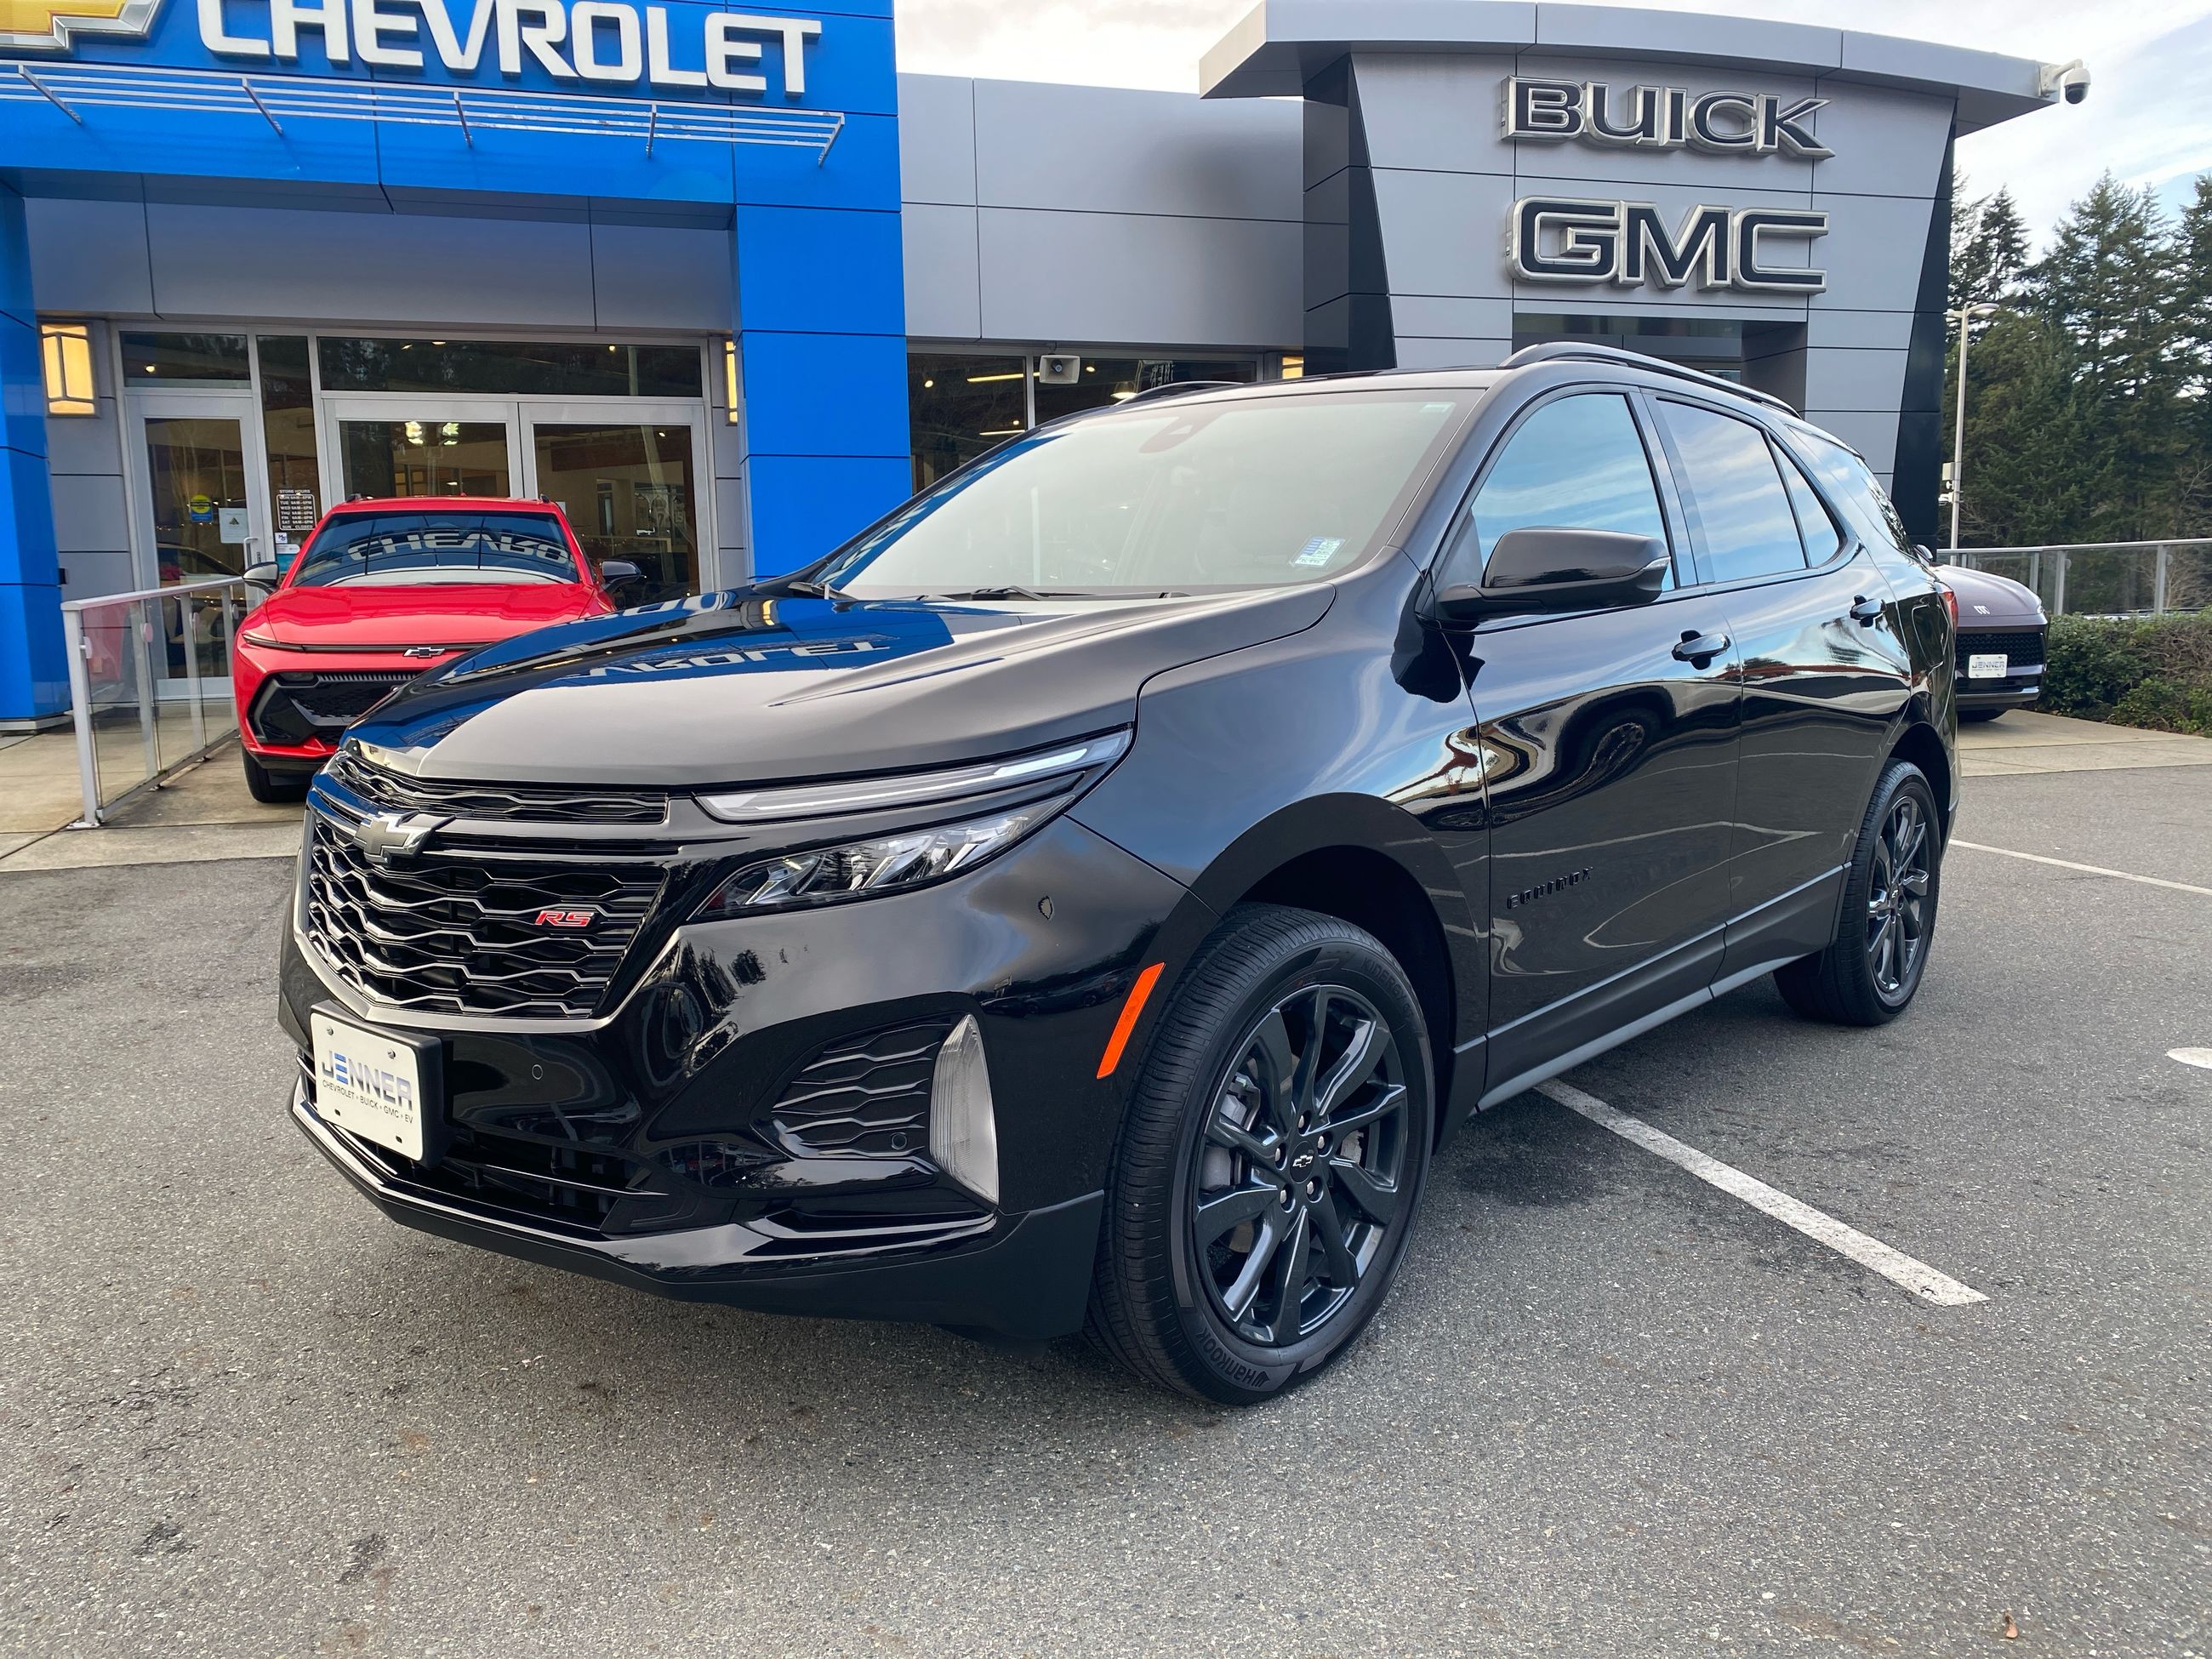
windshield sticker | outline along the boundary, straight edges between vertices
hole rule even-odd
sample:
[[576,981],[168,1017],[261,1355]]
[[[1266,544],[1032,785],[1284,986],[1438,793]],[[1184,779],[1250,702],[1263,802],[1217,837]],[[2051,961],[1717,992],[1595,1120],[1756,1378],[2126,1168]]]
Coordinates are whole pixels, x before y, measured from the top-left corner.
[[1345,544],[1342,538],[1316,537],[1310,540],[1291,562],[1294,566],[1303,568],[1319,568],[1327,566]]
[[1431,402],[1422,404],[1422,413],[1449,413],[1455,406],[1449,402]]

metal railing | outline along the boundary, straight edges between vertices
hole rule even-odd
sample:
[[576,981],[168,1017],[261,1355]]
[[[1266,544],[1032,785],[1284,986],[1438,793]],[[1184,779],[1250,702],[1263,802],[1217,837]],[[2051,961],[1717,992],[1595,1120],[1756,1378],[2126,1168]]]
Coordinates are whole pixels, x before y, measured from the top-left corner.
[[65,602],[63,612],[83,810],[71,829],[97,828],[116,804],[203,756],[236,732],[236,717],[229,682],[231,647],[247,585],[240,578],[226,578]]
[[2168,541],[1955,550],[1940,556],[1961,565],[2019,580],[2034,591],[2050,615],[2142,615],[2212,608],[2212,538]]

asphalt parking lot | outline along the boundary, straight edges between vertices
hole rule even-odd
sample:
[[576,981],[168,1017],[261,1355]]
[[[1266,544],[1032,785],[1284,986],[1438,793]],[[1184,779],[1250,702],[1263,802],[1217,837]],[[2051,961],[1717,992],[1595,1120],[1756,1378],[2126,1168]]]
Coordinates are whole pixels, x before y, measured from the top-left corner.
[[271,962],[290,872],[272,859],[0,874],[0,1649],[35,1655],[1224,1653],[2212,1655],[2212,1074],[2167,1057],[2212,1040],[2212,766],[1977,777],[1952,855],[1929,982],[1906,1019],[1870,1034],[1801,1024],[1763,983],[1580,1069],[1574,1086],[1955,1278],[1988,1299],[1936,1307],[1536,1094],[1481,1118],[1439,1161],[1406,1273],[1364,1347],[1312,1388],[1241,1415],[1188,1406],[1128,1381],[1079,1341],[1012,1357],[928,1329],[776,1319],[672,1304],[465,1249],[387,1224],[351,1194],[284,1120],[290,1049],[274,1024]]

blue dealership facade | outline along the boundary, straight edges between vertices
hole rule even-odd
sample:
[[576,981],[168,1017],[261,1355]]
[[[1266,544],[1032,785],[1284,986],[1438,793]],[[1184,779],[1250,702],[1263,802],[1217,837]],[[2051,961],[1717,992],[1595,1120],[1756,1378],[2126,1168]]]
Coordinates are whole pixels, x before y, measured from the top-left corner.
[[665,0],[11,0],[0,30],[0,383],[7,464],[0,496],[0,724],[39,724],[67,708],[62,599],[198,579],[281,554],[331,499],[386,493],[531,495],[561,500],[592,553],[645,563],[664,598],[791,568],[817,555],[951,465],[1038,422],[1176,378],[1253,379],[1329,368],[1492,363],[1533,338],[1594,337],[1654,350],[1774,389],[1858,445],[1920,522],[1932,518],[1950,147],[1955,136],[2053,102],[2050,71],[2030,61],[1793,25],[1498,0],[1274,0],[1237,27],[1202,66],[1203,97],[897,74],[890,0],[739,9]]

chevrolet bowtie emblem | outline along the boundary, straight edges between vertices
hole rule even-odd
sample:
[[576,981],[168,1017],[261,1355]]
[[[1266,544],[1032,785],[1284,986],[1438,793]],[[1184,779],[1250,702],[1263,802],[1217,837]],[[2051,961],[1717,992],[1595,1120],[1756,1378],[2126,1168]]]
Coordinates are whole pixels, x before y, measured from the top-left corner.
[[69,52],[76,35],[100,35],[143,40],[149,33],[161,0],[0,0],[0,49],[55,53]]
[[433,834],[453,820],[426,813],[386,813],[363,821],[354,831],[356,843],[371,863],[380,867],[417,855]]

